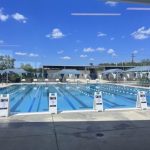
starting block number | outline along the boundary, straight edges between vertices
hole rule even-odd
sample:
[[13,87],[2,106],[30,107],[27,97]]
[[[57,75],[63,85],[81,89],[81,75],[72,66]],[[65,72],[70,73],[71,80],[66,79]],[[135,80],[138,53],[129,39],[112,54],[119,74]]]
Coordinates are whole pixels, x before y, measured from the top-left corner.
[[8,95],[2,94],[0,96],[0,117],[8,117],[9,115],[9,95],[7,94]]
[[57,93],[49,93],[49,112],[51,112],[53,114],[57,114]]
[[137,95],[137,105],[136,103],[137,107],[137,108],[141,108],[142,110],[147,109],[147,100],[145,91],[139,91]]
[[95,92],[94,95],[94,105],[93,106],[95,110],[99,111],[103,111],[103,105],[102,92]]

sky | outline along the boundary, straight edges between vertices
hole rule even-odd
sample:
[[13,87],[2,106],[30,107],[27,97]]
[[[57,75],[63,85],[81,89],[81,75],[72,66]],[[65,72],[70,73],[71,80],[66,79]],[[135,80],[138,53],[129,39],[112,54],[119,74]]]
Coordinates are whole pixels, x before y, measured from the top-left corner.
[[34,66],[51,65],[87,65],[90,63],[97,64],[109,62],[114,62],[112,63],[131,61],[131,54],[134,53],[136,61],[149,58],[150,54],[150,5],[127,3],[122,2],[120,3],[102,0],[29,0],[0,0],[0,55],[8,54],[15,58],[17,68],[22,63],[30,63]]

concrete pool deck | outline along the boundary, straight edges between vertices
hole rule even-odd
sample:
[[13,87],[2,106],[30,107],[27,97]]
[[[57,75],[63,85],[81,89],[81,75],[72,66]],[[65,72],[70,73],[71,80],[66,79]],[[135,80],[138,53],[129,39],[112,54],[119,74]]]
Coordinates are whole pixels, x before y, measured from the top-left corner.
[[12,116],[7,119],[3,118],[0,119],[0,149],[3,150],[84,150],[82,149],[89,150],[150,150],[150,110],[143,111],[139,110],[129,110],[127,111],[121,111],[101,112],[97,113],[97,112],[70,113],[54,115],[28,115]]
[[7,87],[13,85],[13,83],[0,83],[0,88]]
[[[26,82],[12,83],[0,83],[0,88],[1,88],[13,85],[28,84],[59,84],[57,83],[61,84],[65,84],[68,82],[49,82],[51,81],[47,82],[41,82],[37,81],[39,82]],[[84,79],[79,79],[79,82],[82,84],[87,84],[87,81]],[[97,80],[90,80],[90,82],[88,83],[93,84],[98,83],[95,81]],[[74,79],[73,79],[71,80],[69,80],[71,81],[67,83],[70,83],[75,84],[78,82],[74,81]],[[101,79],[99,83],[108,83],[108,81],[104,80]]]

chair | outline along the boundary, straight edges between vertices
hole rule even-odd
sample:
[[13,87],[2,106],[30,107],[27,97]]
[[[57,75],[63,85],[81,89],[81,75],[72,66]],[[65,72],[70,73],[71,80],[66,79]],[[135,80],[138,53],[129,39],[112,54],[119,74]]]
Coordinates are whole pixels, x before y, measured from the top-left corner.
[[57,77],[56,82],[60,82],[60,81]]
[[95,80],[97,84],[98,83],[101,81],[98,79]]
[[48,82],[50,80],[46,78],[46,79],[43,80],[46,82]]
[[37,82],[38,80],[37,79],[33,79],[33,82]]
[[90,83],[90,80],[88,79],[85,80],[87,81],[85,82]]
[[26,79],[21,79],[21,82],[26,82]]

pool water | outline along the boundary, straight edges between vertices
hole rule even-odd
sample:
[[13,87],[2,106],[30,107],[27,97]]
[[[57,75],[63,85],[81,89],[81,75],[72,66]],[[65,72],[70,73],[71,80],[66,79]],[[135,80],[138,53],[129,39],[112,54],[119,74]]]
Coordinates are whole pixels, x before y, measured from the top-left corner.
[[[0,94],[10,94],[10,110],[12,113],[29,112],[44,112],[48,111],[48,97],[49,93],[54,92],[58,93],[58,111],[73,110],[84,110],[93,109],[93,105],[94,93],[96,91],[102,91],[103,95],[104,109],[121,108],[132,108],[136,107],[137,92],[139,91],[143,91],[143,90],[143,89],[137,88],[127,87],[114,85],[104,84],[87,84],[81,85],[71,84],[53,84],[55,85],[49,84],[50,85],[42,84],[35,84],[37,85],[29,84],[25,84],[21,85],[13,85],[6,88],[0,88]],[[146,89],[145,89],[148,102],[148,106],[150,106],[150,90]]]

